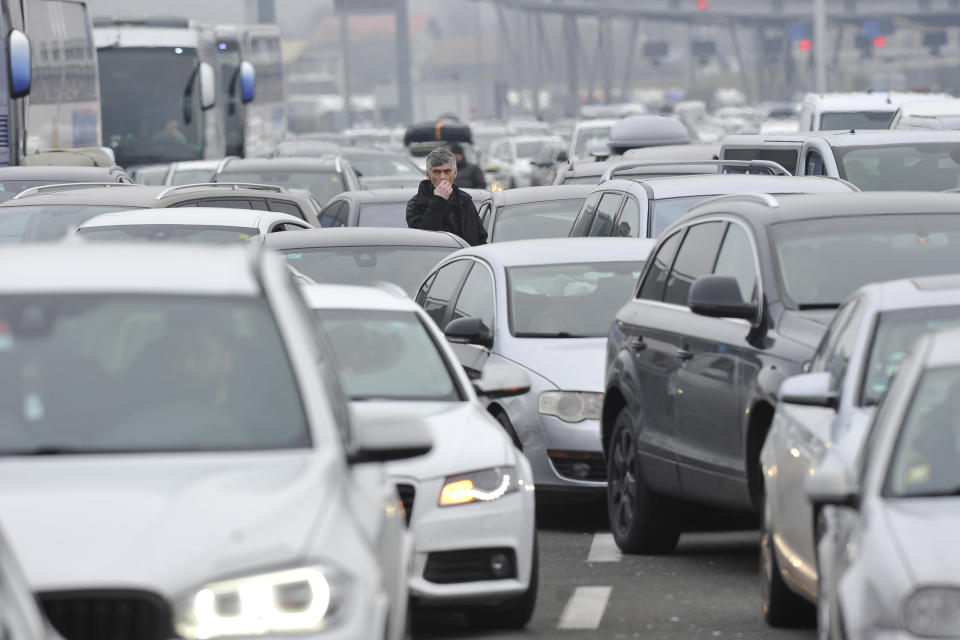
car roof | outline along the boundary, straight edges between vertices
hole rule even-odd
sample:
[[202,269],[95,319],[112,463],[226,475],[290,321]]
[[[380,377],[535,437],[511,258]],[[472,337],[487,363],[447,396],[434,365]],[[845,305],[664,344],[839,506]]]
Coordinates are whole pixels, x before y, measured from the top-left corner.
[[555,185],[517,188],[495,192],[492,197],[498,207],[509,206],[538,202],[571,199],[583,199],[595,189],[595,185],[582,184],[574,185]]
[[960,194],[955,193],[896,191],[873,191],[868,192],[768,195],[744,193],[710,200],[692,208],[679,222],[685,222],[701,216],[735,212],[761,226],[769,224],[774,225],[797,220],[836,218],[866,215],[887,215],[932,213],[960,214]]
[[376,287],[323,284],[304,285],[300,289],[310,309],[360,309],[417,312],[420,307],[407,296]]
[[897,108],[897,104],[893,103],[887,93],[843,92],[844,93],[808,94],[804,97],[804,102],[812,104],[822,111],[835,111],[839,110],[846,111],[888,111],[892,113]]
[[406,155],[398,152],[388,150],[365,147],[345,147],[338,153],[348,160],[355,158],[373,158],[386,156],[391,157],[401,157],[406,158]]
[[927,117],[948,116],[960,115],[960,98],[949,98],[946,99],[910,101],[903,103],[900,107],[900,111],[903,116],[923,116]]
[[656,240],[650,239],[624,238],[554,238],[501,242],[466,248],[448,256],[447,260],[462,256],[476,256],[503,267],[544,265],[586,262],[610,262],[640,260],[646,260]]
[[327,171],[340,171],[339,157],[331,155],[320,157],[283,156],[272,158],[252,158],[228,160],[219,171],[224,175],[234,171],[238,172],[245,171],[265,171],[274,170],[278,171],[299,169],[304,170]]
[[283,233],[269,235],[266,240],[266,246],[276,250],[301,249],[316,247],[384,246],[441,247],[456,249],[464,247],[466,243],[455,235],[445,232],[426,231],[417,229],[380,227],[340,227],[299,231],[287,231]]
[[629,190],[631,185],[642,184],[654,199],[658,199],[702,195],[716,195],[742,193],[773,193],[778,194],[801,193],[844,193],[853,190],[846,183],[831,178],[817,177],[776,176],[752,174],[732,174],[689,175],[651,178],[640,180],[614,179],[595,186],[594,190],[612,189]]
[[0,180],[45,180],[50,179],[61,180],[65,182],[91,180],[107,178],[113,179],[123,171],[118,167],[101,167],[58,165],[44,165],[42,166],[13,166],[0,168]]
[[[159,207],[165,199],[188,194],[197,198],[222,197],[231,197],[290,198],[293,194],[288,190],[275,191],[272,185],[269,189],[247,188],[233,188],[204,184],[171,186],[165,185],[144,185],[136,184],[117,186],[72,186],[61,191],[47,191],[8,201],[0,206],[37,205],[62,204],[144,207]],[[295,196],[299,199],[304,196]]]
[[290,220],[303,224],[303,220],[287,214],[258,210],[205,207],[181,207],[165,209],[158,208],[140,209],[100,214],[82,224],[81,228],[109,226],[149,225],[214,226],[255,228],[262,221]]
[[694,143],[693,144],[667,145],[629,149],[623,155],[623,160],[636,161],[661,162],[710,160],[720,152],[720,143]]
[[859,130],[851,132],[829,132],[822,135],[832,147],[851,147],[904,144],[929,142],[956,143],[960,144],[960,131],[942,130],[901,130]]
[[216,169],[224,160],[195,160],[193,161],[181,161],[172,163],[171,166],[174,171]]
[[124,292],[160,294],[257,295],[260,290],[251,252],[248,248],[205,245],[201,248],[177,244],[152,245],[148,244],[100,243],[93,245],[73,244],[9,246],[0,253],[0,294],[48,293],[55,294],[104,292]]
[[960,274],[915,277],[865,285],[860,291],[875,300],[879,312],[918,308],[960,305]]

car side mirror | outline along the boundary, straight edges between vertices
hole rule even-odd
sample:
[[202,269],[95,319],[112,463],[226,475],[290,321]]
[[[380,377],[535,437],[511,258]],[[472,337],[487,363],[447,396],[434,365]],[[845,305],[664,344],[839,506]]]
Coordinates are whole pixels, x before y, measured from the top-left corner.
[[429,453],[433,445],[432,431],[425,422],[417,418],[389,416],[366,417],[362,418],[352,411],[353,444],[348,453],[347,457],[350,464],[386,462],[417,457]]
[[494,340],[494,334],[483,322],[480,318],[469,317],[453,320],[447,325],[444,331],[445,336],[449,342],[456,344],[471,344],[485,347],[486,348],[492,348]]
[[248,61],[245,60],[241,62],[240,69],[241,101],[245,104],[252,102],[254,100],[256,91],[256,73],[254,65]]
[[813,474],[806,478],[805,487],[806,494],[812,505],[823,506],[829,505],[850,507],[855,509],[859,507],[860,499],[860,493],[856,483],[851,477],[851,471],[838,455],[832,452],[828,452],[819,465],[814,469]]
[[797,405],[828,408],[837,410],[839,401],[839,395],[833,387],[833,375],[828,372],[815,372],[796,375],[785,379],[780,387],[778,395],[780,402]]
[[20,98],[30,94],[32,79],[31,54],[30,42],[28,36],[21,31],[12,29],[7,38],[7,60],[10,98]]
[[530,390],[531,382],[529,375],[522,369],[516,366],[505,364],[490,363],[485,365],[479,378],[473,381],[473,387],[478,396],[482,396],[490,399],[511,397],[525,394]]
[[736,279],[730,276],[714,275],[707,275],[697,278],[693,283],[688,294],[688,306],[695,314],[712,317],[738,318],[752,321],[756,319],[760,308],[755,304],[744,302]]
[[216,74],[214,68],[208,63],[201,63],[199,71],[201,106],[203,110],[207,110],[216,105]]

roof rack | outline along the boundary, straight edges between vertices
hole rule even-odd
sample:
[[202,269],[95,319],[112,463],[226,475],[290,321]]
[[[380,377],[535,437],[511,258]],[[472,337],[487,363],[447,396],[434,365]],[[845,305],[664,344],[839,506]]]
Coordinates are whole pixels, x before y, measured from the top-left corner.
[[697,206],[719,202],[734,201],[746,201],[765,206],[774,209],[780,207],[779,203],[773,195],[765,193],[742,193],[738,194],[732,194],[717,196],[701,202]]
[[287,189],[282,186],[251,183],[239,183],[217,182],[215,183],[197,183],[170,187],[159,193],[155,199],[159,201],[175,192],[185,190],[197,188],[218,188],[235,191],[241,189],[269,191],[277,193],[286,193]]
[[766,160],[710,160],[708,161],[680,161],[672,162],[668,161],[651,163],[645,162],[624,163],[607,168],[602,175],[600,180],[601,184],[611,179],[618,173],[639,168],[649,168],[673,166],[706,166],[729,167],[758,168],[768,169],[776,175],[793,176],[788,170],[778,163]]
[[77,182],[75,183],[63,183],[43,185],[27,189],[19,193],[12,198],[14,200],[50,192],[58,192],[91,187],[143,187],[139,184],[126,182]]

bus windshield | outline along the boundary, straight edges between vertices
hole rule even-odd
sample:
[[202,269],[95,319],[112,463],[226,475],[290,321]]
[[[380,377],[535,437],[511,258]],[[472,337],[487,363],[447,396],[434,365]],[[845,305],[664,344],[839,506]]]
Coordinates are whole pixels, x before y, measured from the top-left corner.
[[103,139],[114,151],[117,163],[123,166],[201,159],[203,155],[202,116],[198,75],[199,61],[196,49],[179,47],[129,48],[102,48],[98,51],[101,85]]

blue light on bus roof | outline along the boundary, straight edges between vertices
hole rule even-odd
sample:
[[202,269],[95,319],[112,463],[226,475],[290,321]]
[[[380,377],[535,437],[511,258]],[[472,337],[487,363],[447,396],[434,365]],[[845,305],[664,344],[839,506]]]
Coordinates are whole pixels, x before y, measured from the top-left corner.
[[226,50],[227,48],[227,44],[225,43],[219,43],[218,46],[219,50]]
[[182,54],[183,53],[183,49],[179,47],[177,47],[174,49],[174,53],[178,55]]

